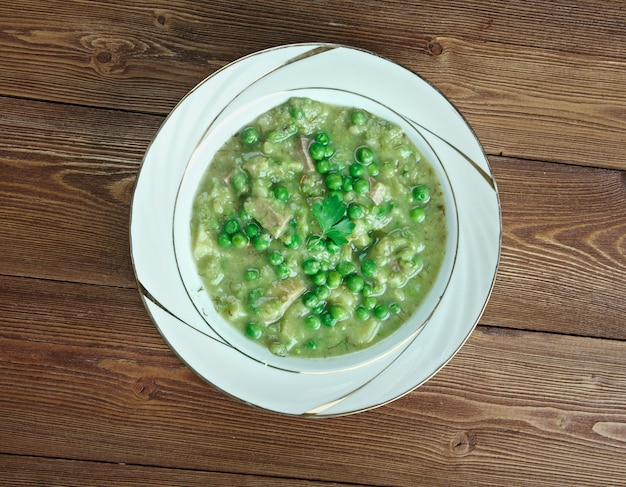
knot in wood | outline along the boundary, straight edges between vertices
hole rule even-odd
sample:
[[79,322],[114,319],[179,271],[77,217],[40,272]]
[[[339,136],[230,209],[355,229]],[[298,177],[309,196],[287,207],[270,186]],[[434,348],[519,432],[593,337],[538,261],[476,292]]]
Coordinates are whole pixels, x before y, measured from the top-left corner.
[[95,70],[101,74],[119,74],[125,72],[127,68],[127,62],[130,57],[143,50],[145,50],[141,44],[135,44],[131,39],[122,39],[104,38],[92,36],[83,40],[83,43],[93,50],[92,59],[92,65]]
[[156,382],[154,378],[149,378],[143,377],[136,380],[133,386],[133,391],[136,397],[144,401],[153,399],[157,392],[157,386]]
[[428,53],[433,56],[435,57],[441,55],[443,52],[443,47],[440,42],[434,39],[429,42],[428,47]]
[[464,456],[470,453],[475,447],[476,441],[474,432],[464,432],[458,432],[453,438],[450,444],[453,453],[458,456]]
[[154,17],[158,26],[162,27],[166,25],[168,23],[169,15],[167,11],[162,9],[156,9],[154,12]]

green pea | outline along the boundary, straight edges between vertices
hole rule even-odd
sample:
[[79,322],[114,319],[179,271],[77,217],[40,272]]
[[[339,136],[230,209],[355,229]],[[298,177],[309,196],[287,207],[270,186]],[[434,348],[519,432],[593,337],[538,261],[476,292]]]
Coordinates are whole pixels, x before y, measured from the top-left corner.
[[349,275],[355,272],[356,269],[354,264],[350,261],[343,261],[338,264],[336,269],[341,276],[344,277]]
[[305,117],[305,113],[303,109],[298,107],[290,107],[289,112],[291,117],[296,120],[301,120]]
[[260,234],[252,238],[252,243],[255,249],[259,251],[263,251],[268,249],[270,245],[270,237],[266,234]]
[[331,198],[336,198],[340,200],[340,201],[343,200],[343,193],[339,190],[330,190],[328,194],[328,197]]
[[292,234],[285,243],[286,246],[291,249],[295,249],[299,248],[301,244],[301,240],[298,234]]
[[271,265],[276,266],[282,264],[284,261],[284,257],[277,251],[273,251],[268,257],[269,261]]
[[382,320],[386,320],[389,316],[389,310],[387,306],[381,304],[377,306],[373,309],[373,313],[376,318]]
[[383,205],[378,208],[378,216],[383,217],[387,216],[390,213],[396,208],[397,204],[395,201],[391,201]]
[[249,294],[248,295],[248,302],[250,305],[254,305],[258,299],[259,299],[264,295],[264,291],[263,288],[256,288],[252,290],[251,290]]
[[325,271],[321,270],[316,273],[316,274],[312,276],[313,283],[317,285],[322,285],[326,284],[327,278],[327,274]]
[[321,301],[315,306],[310,309],[311,314],[315,315],[319,315],[324,311],[326,304],[326,302],[325,301]]
[[357,125],[362,125],[366,123],[367,119],[366,115],[361,111],[358,110],[353,112],[351,116],[351,120],[352,124]]
[[330,138],[328,134],[325,132],[318,132],[315,136],[315,141],[325,146],[330,142]]
[[330,162],[326,159],[322,159],[322,160],[317,161],[315,165],[316,169],[319,174],[325,174],[329,172],[331,168]]
[[331,172],[326,175],[325,182],[326,187],[332,190],[338,190],[342,188],[343,182],[343,178],[340,173],[335,172]]
[[371,277],[375,275],[377,271],[377,266],[374,260],[370,259],[364,259],[361,263],[361,270],[363,274],[367,277]]
[[358,179],[353,182],[354,191],[359,194],[362,195],[368,194],[370,190],[370,185],[368,180],[366,179]]
[[367,320],[370,316],[370,312],[366,308],[362,306],[358,306],[355,310],[355,314],[356,318],[362,321]]
[[330,313],[331,312],[327,311],[321,314],[320,317],[322,325],[329,327],[332,327],[336,325],[337,321]]
[[256,340],[258,339],[262,336],[263,332],[263,328],[260,324],[253,322],[251,322],[246,325],[245,330],[245,334],[249,337]]
[[326,149],[322,143],[316,141],[311,143],[309,147],[309,154],[313,160],[317,161],[321,161],[324,157]]
[[353,203],[348,207],[347,212],[349,218],[354,220],[362,218],[364,215],[364,211],[362,206],[357,203]]
[[394,302],[389,305],[389,311],[394,314],[399,314],[402,310],[401,311],[401,306],[397,303]]
[[369,297],[365,297],[363,300],[363,305],[366,309],[371,310],[375,308],[377,303],[376,297],[370,296]]
[[325,149],[324,156],[324,157],[328,159],[332,157],[334,155],[335,151],[334,147],[331,145],[327,145]]
[[235,190],[239,193],[244,192],[247,188],[248,183],[249,179],[246,173],[242,172],[236,172],[231,178],[231,182]]
[[232,236],[232,242],[233,246],[240,249],[245,247],[248,245],[249,241],[248,237],[242,232],[238,232],[233,235]]
[[345,193],[346,193],[353,190],[353,181],[352,177],[348,176],[344,176],[341,189]]
[[351,274],[346,280],[346,285],[351,292],[358,293],[363,289],[365,282],[363,278],[357,274]]
[[348,313],[345,307],[339,304],[335,304],[330,307],[329,312],[329,313],[333,319],[337,321],[341,321],[347,318]]
[[249,224],[245,227],[244,232],[249,238],[253,238],[259,235],[260,234],[260,230],[259,226],[253,223],[252,223],[250,224]]
[[330,297],[331,291],[329,287],[325,285],[318,285],[320,286],[316,286],[315,291],[314,291],[316,296],[321,300],[326,300]]
[[240,230],[240,226],[239,222],[235,219],[228,219],[224,224],[224,230],[227,234],[232,235],[239,231]]
[[374,153],[369,147],[365,146],[360,146],[362,147],[357,148],[355,152],[355,157],[356,161],[364,165],[368,165],[374,162]]
[[278,265],[275,268],[275,272],[278,278],[282,280],[288,278],[291,273],[290,269],[289,268],[286,264],[283,263]]
[[424,221],[426,217],[425,210],[424,208],[420,206],[421,207],[415,207],[410,210],[410,216],[413,221],[420,223]]
[[256,280],[259,278],[260,274],[259,270],[255,268],[251,268],[247,269],[244,276],[246,281],[251,281]]
[[330,240],[330,239],[326,241],[326,250],[331,254],[336,254],[340,252],[341,250],[341,246],[336,243],[332,240]]
[[246,145],[252,145],[258,142],[260,137],[258,130],[254,127],[248,127],[243,130],[241,136],[242,142]]
[[224,232],[223,232],[218,235],[218,239],[217,239],[219,247],[228,248],[232,246],[232,240],[230,235]]
[[326,284],[330,289],[334,289],[338,287],[341,283],[342,279],[341,275],[335,270],[330,270],[328,273]]
[[309,339],[306,343],[306,348],[313,350],[317,349],[317,344],[314,339]]
[[350,176],[354,178],[358,178],[362,177],[365,171],[364,166],[359,163],[354,163],[350,165],[349,170]]
[[419,185],[413,188],[412,193],[414,200],[420,203],[425,204],[430,200],[430,192],[428,187],[424,185]]
[[303,295],[302,299],[302,303],[308,308],[313,308],[319,304],[319,299],[317,295],[313,292],[312,291],[308,291]]
[[368,297],[373,295],[373,287],[371,283],[365,283],[365,284],[361,292],[364,297]]
[[276,185],[273,189],[273,194],[276,199],[282,202],[286,202],[289,198],[289,192],[287,188],[285,186],[281,185]]
[[310,329],[315,330],[319,329],[321,325],[321,320],[319,316],[315,315],[310,315],[305,318],[305,326]]
[[317,274],[320,270],[320,263],[318,260],[314,259],[310,258],[312,259],[307,259],[303,261],[302,266],[303,272],[307,275],[312,275],[310,276]]
[[374,162],[372,162],[368,167],[368,174],[373,177],[377,176],[380,172],[380,167],[378,163]]

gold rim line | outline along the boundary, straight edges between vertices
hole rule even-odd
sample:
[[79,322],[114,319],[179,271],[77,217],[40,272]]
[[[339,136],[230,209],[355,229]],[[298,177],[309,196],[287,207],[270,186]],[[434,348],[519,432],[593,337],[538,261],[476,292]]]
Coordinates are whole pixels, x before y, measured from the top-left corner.
[[398,355],[386,366],[365,382],[349,392],[340,397],[302,413],[302,416],[307,417],[317,416],[321,413],[340,403],[346,399],[360,391],[387,371],[406,351],[412,345],[419,335],[421,331],[425,328],[429,320],[424,323],[411,335],[395,347],[390,353],[398,350],[404,346],[403,350],[399,351]]
[[414,121],[413,119],[408,118],[406,119],[415,126],[427,132],[435,137],[457,152],[461,156],[480,174],[494,191],[496,191],[495,179],[477,163],[470,157],[461,150],[444,138],[426,127],[419,123]]
[[168,314],[179,322],[185,325],[200,334],[215,341],[216,342],[233,349],[232,345],[206,333],[187,322],[178,316],[164,305],[148,291],[144,285],[137,279],[137,285],[139,289],[141,296],[163,311]]

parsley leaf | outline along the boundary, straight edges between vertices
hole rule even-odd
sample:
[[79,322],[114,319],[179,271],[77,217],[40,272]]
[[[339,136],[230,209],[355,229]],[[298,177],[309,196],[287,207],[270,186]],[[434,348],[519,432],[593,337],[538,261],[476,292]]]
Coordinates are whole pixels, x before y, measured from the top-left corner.
[[322,237],[326,237],[332,240],[338,245],[342,245],[348,242],[346,237],[350,236],[355,225],[352,221],[345,217],[347,205],[336,196],[324,199],[321,203],[315,203],[312,208],[312,213],[319,223],[322,231]]

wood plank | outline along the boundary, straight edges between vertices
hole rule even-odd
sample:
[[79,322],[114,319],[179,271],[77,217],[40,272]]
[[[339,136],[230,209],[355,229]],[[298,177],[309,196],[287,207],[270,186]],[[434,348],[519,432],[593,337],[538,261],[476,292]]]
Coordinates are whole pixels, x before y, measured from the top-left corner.
[[0,481],[13,487],[29,486],[98,487],[190,487],[225,486],[265,487],[269,485],[280,487],[337,487],[349,485],[332,482],[320,482],[297,479],[234,474],[193,470],[177,469],[106,463],[35,457],[7,455],[0,454]]
[[626,95],[621,88],[626,82],[626,59],[607,59],[584,55],[562,53],[540,48],[512,48],[504,44],[486,43],[479,44],[451,37],[437,38],[439,53],[435,62],[415,64],[412,69],[432,82],[454,103],[473,128],[487,153],[521,158],[607,168],[626,169],[626,162],[622,156],[622,148],[626,142]]
[[13,24],[0,38],[0,48],[7,54],[0,59],[0,94],[166,114],[191,87],[221,66],[251,52],[283,43],[300,42],[308,37],[370,49],[400,63],[431,81],[456,104],[477,132],[488,153],[603,167],[626,168],[620,149],[626,141],[626,101],[620,88],[626,81],[624,18],[620,3],[588,2],[574,8],[564,1],[527,4],[472,2],[439,2],[431,7],[403,2],[375,3],[365,6],[348,2],[309,4],[310,12],[291,2],[259,2],[243,11],[235,3],[223,2],[219,9],[180,1],[166,9],[147,7],[139,2],[89,2],[88,8],[83,0],[48,2],[46,10],[22,0],[0,8],[0,16]]
[[150,139],[162,121],[162,117],[107,110],[94,110],[81,107],[0,98],[0,131],[3,135],[0,145],[0,216],[4,231],[0,233],[0,272],[54,279],[73,280],[130,286],[134,283],[128,247],[129,208],[138,167]]
[[493,294],[482,319],[484,323],[589,336],[598,336],[625,339],[624,318],[626,314],[626,172],[568,166],[498,158],[492,158],[494,173],[499,186],[503,220],[503,245],[501,262]]
[[391,485],[448,485],[462,481],[470,485],[607,485],[626,476],[626,342],[479,327],[461,351],[443,370],[421,388],[382,408],[348,417],[323,420],[287,418],[239,404],[208,386],[185,367],[166,346],[145,315],[135,292],[127,289],[0,277],[0,420],[0,451],[6,454],[50,457],[266,476],[280,472],[289,478]]

